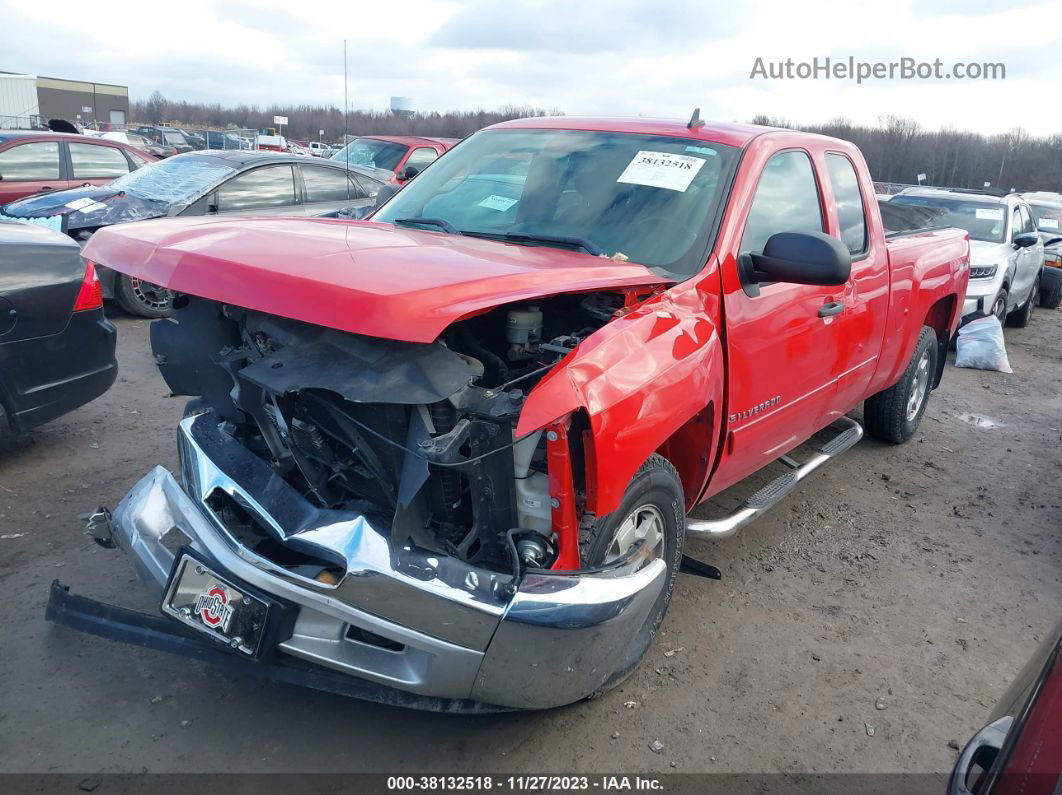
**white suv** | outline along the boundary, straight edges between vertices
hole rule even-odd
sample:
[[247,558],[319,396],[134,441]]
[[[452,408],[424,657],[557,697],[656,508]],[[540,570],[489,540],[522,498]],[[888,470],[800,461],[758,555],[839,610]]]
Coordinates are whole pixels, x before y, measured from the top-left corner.
[[1044,249],[1031,209],[1026,201],[1016,194],[1002,196],[972,191],[928,189],[907,189],[889,200],[893,205],[911,205],[931,209],[936,215],[929,225],[958,227],[967,230],[970,236],[971,254],[970,280],[962,313],[964,317],[978,311],[995,314],[1001,321],[1008,320],[1011,325],[1026,326],[1039,293],[1039,283],[1044,261]]

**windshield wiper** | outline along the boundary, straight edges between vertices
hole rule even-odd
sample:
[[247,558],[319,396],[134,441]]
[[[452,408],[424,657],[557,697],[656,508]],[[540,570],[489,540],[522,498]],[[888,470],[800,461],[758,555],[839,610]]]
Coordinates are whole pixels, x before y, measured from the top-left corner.
[[593,242],[581,237],[557,236],[538,234],[516,233],[492,233],[469,231],[462,231],[461,234],[518,243],[539,243],[561,245],[584,250],[592,256],[603,256],[606,252]]
[[431,226],[437,227],[448,234],[460,235],[464,234],[447,221],[439,218],[417,217],[408,218],[394,219],[393,224],[407,224]]

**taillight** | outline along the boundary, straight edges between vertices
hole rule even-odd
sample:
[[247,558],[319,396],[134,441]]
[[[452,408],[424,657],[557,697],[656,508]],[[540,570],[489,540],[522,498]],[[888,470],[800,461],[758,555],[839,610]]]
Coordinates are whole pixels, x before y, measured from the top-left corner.
[[74,312],[103,308],[103,296],[101,283],[96,273],[94,262],[85,259],[86,267],[85,272],[81,286],[73,308]]

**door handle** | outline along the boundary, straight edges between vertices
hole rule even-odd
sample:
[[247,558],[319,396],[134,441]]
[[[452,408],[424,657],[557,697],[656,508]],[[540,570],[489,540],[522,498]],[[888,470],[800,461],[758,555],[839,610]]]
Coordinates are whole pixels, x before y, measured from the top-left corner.
[[826,303],[819,308],[818,313],[819,317],[824,318],[834,316],[842,313],[845,307],[844,302],[832,301]]
[[50,186],[45,186],[40,189],[40,192],[49,192],[55,190]]

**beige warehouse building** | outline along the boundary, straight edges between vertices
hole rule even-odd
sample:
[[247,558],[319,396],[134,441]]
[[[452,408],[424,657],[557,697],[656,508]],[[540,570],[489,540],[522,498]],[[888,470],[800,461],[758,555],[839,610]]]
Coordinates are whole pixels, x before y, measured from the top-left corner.
[[90,125],[124,125],[128,122],[129,108],[128,87],[119,85],[63,79],[36,75],[0,72],[0,128],[15,129],[35,128],[43,120],[58,118]]

